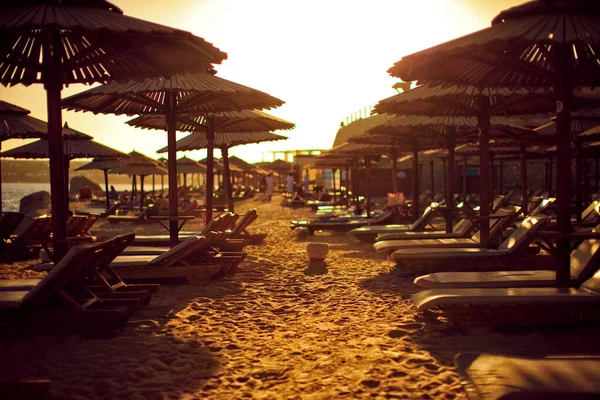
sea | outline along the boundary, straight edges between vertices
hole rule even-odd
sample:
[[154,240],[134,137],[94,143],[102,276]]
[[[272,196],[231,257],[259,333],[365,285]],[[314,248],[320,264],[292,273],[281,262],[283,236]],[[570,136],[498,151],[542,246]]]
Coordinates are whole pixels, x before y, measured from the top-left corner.
[[[2,195],[2,211],[19,211],[20,199],[25,196],[40,191],[45,191],[50,192],[50,183],[2,183],[1,193]],[[131,184],[112,184],[119,193],[126,190],[131,191]]]

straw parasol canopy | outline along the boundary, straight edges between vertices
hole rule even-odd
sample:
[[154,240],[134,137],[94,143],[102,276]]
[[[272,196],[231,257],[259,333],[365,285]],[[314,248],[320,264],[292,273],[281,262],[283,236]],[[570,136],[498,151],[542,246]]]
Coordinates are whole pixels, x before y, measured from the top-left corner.
[[[169,216],[177,217],[177,170],[175,144],[176,140],[175,133],[179,117],[193,113],[207,116],[206,125],[210,143],[214,137],[214,118],[209,115],[218,112],[278,107],[284,102],[263,92],[214,76],[215,70],[208,69],[203,73],[176,75],[169,79],[156,78],[140,82],[113,83],[92,89],[66,99],[64,104],[67,109],[107,113],[134,115],[158,115],[163,117],[168,140],[169,190],[170,207]],[[207,180],[207,219],[212,218],[213,166],[213,145],[208,146]],[[178,243],[177,221],[173,219],[170,223],[170,239],[173,246]]]
[[202,173],[206,173],[206,167],[198,162],[187,157],[184,156],[177,160],[177,168],[179,173],[185,174]]
[[62,88],[68,84],[105,82],[111,79],[136,79],[152,76],[171,76],[176,72],[195,71],[211,63],[220,63],[227,56],[211,44],[187,32],[123,15],[123,11],[108,1],[102,0],[6,0],[0,4],[0,59],[0,83],[6,86],[18,84],[43,84],[47,94],[48,114],[48,137],[51,179],[52,224],[56,258],[61,259],[68,247],[63,241],[66,237],[66,207],[64,174],[63,149],[61,132],[62,118],[60,110]]
[[10,139],[19,138],[23,139],[30,138],[38,138],[47,135],[47,123],[34,117],[29,116],[30,111],[10,103],[0,100],[0,146],[2,141]]
[[[480,130],[480,177],[491,177],[489,144],[490,134],[490,118],[494,116],[513,117],[515,124],[522,125],[526,122],[523,117],[518,118],[514,116],[526,116],[545,120],[549,118],[542,113],[552,111],[555,107],[555,95],[553,91],[547,88],[529,89],[511,89],[503,87],[484,88],[451,84],[432,84],[424,85],[380,101],[373,111],[407,115],[463,117],[475,117],[476,125]],[[574,106],[579,107],[586,105],[593,101],[597,101],[600,91],[584,90],[579,90],[574,93]],[[481,216],[488,215],[491,193],[488,183],[492,179],[481,179],[480,191],[481,207],[480,212]],[[482,246],[486,246],[489,228],[488,222],[483,217],[481,221]]]
[[[105,188],[106,198],[106,209],[108,210],[110,206],[109,190],[108,177],[108,171],[118,166],[120,162],[120,158],[107,159],[101,158],[103,159],[94,159],[90,162],[76,169],[76,171],[95,170],[99,170],[103,171],[104,175]],[[125,155],[121,158],[128,157],[128,155]]]
[[154,175],[161,175],[168,174],[168,170],[159,162],[148,157],[136,151],[129,152],[129,157],[121,160],[117,165],[110,169],[110,173],[130,175],[135,176],[140,175],[140,211],[143,207],[144,197],[144,180],[145,176]]
[[[67,192],[69,179],[69,166],[70,160],[81,158],[115,158],[126,157],[126,154],[97,142],[93,140],[93,137],[73,129],[65,122],[63,129],[63,154],[65,189]],[[49,158],[50,154],[48,140],[46,137],[33,142],[1,153],[3,158],[38,159]]]
[[[215,137],[214,146],[220,148],[223,159],[223,175],[228,202],[228,207],[230,211],[234,211],[233,196],[233,191],[230,172],[235,168],[229,164],[229,148],[240,145],[270,141],[286,140],[286,137],[268,132],[219,132]],[[209,147],[208,133],[204,132],[195,132],[186,137],[177,141],[176,151],[182,151],[203,149]],[[278,121],[286,122],[282,120],[276,119],[275,123],[284,125]],[[165,152],[168,148],[162,148],[158,152]],[[269,123],[270,119],[264,118],[265,123]],[[285,123],[293,128],[293,124]],[[236,167],[241,173],[242,169]],[[255,120],[248,120],[252,122]]]
[[[597,47],[600,42],[600,32],[595,27],[600,26],[600,3],[585,0],[562,1],[536,0],[505,10],[493,19],[490,27],[405,57],[388,70],[391,75],[410,81],[416,80],[437,81],[481,87],[552,87],[555,91],[558,134],[558,149],[557,162],[561,166],[557,183],[557,228],[560,233],[568,234],[570,230],[570,197],[571,185],[570,122],[574,87],[596,86],[600,79],[600,65]],[[557,254],[558,260],[557,283],[563,287],[569,283],[570,243],[568,237],[557,240]]]

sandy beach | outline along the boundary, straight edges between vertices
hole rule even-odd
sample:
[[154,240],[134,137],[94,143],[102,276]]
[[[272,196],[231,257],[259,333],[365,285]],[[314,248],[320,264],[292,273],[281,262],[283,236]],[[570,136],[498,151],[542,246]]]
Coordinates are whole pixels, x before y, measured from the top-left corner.
[[[202,286],[185,285],[175,286],[162,285],[149,306],[131,318],[123,332],[109,340],[86,340],[76,336],[5,339],[0,340],[0,376],[14,379],[50,378],[52,399],[232,399],[247,398],[266,399],[397,398],[420,399],[464,399],[465,395],[453,365],[453,356],[460,352],[484,352],[528,356],[583,353],[600,355],[599,329],[575,327],[501,332],[480,328],[460,330],[435,313],[418,314],[410,301],[410,295],[419,290],[412,282],[413,278],[396,275],[392,263],[383,256],[343,234],[318,233],[306,241],[298,241],[289,227],[290,220],[308,218],[312,213],[307,209],[280,208],[278,197],[272,203],[249,201],[239,206],[238,213],[255,206],[260,216],[250,230],[270,234],[263,245],[246,247],[249,255],[237,274]],[[330,251],[326,263],[309,264],[305,246],[310,242],[329,243]],[[1,277],[44,276],[26,269],[27,262],[17,266],[1,265]],[[102,225],[94,232],[98,235],[109,235],[132,230],[132,225]],[[134,226],[137,232],[160,231],[158,226]],[[185,227],[191,229],[202,226],[195,222]]]

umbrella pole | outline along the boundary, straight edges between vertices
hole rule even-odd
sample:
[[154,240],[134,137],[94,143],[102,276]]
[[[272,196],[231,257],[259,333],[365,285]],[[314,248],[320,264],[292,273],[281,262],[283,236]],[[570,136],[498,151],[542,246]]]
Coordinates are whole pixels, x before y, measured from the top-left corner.
[[412,142],[412,199],[413,217],[415,221],[419,218],[420,210],[419,198],[420,194],[419,163],[418,152],[419,150],[417,141],[413,139]]
[[336,199],[336,173],[337,169],[333,167],[332,172],[332,177],[333,197],[333,201],[335,205]]
[[168,99],[167,103],[168,107],[167,112],[167,127],[168,149],[168,186],[169,208],[169,217],[171,218],[169,222],[170,244],[172,248],[178,244],[178,221],[175,219],[178,215],[178,194],[177,175],[176,122],[176,106],[175,93],[170,89],[167,93]]
[[[0,214],[2,214],[2,201],[1,197],[2,191],[2,187],[1,170],[1,157],[0,160]],[[0,154],[1,152],[1,146],[2,142],[0,139]]]
[[108,180],[108,169],[104,169],[103,171],[104,173],[105,191],[105,195],[106,209],[107,211],[110,207],[109,187]]
[[59,35],[58,31],[52,31],[43,46],[43,67],[46,73],[44,87],[46,91],[47,101],[48,135],[52,217],[52,227],[54,243],[54,262],[58,262],[67,253],[68,245],[64,240],[67,236],[66,225],[67,219],[64,180],[63,145],[61,103],[62,79],[60,71],[61,56]]
[[227,146],[221,149],[223,164],[223,170],[224,184],[226,192],[228,208],[230,212],[234,212],[233,196],[232,185],[232,180],[229,161],[228,150]]
[[553,158],[551,155],[549,158],[549,170],[548,177],[549,175],[548,182],[548,190],[549,196],[552,196],[553,192],[554,183],[553,170]]
[[370,155],[369,157],[368,155],[364,157],[366,166],[366,181],[367,187],[366,196],[366,200],[367,218],[371,217],[370,216],[371,191],[371,174],[370,159]]
[[131,205],[133,205],[134,201],[135,194],[135,190],[136,184],[135,186],[136,180],[136,175],[132,175],[132,185],[131,196],[130,201],[131,199]]
[[155,176],[156,175],[152,174],[152,193],[154,196],[155,188]]
[[433,158],[430,162],[430,170],[431,174],[430,178],[431,182],[431,198],[433,199],[435,196],[435,185],[434,166],[434,162]]
[[463,156],[462,185],[462,199],[464,203],[466,201],[467,193],[467,170],[468,156]]
[[489,188],[488,184],[490,173],[490,165],[489,161],[490,157],[489,148],[489,130],[490,122],[489,109],[490,105],[488,96],[479,96],[478,100],[479,104],[478,125],[480,132],[480,136],[479,140],[480,144],[479,154],[480,158],[480,215],[481,219],[480,224],[480,247],[484,248],[488,245],[489,237],[489,221],[488,219],[490,207]]
[[161,175],[161,195],[163,194],[164,190],[164,175]]
[[[492,151],[490,154],[489,164],[490,166],[489,188],[489,195],[490,203],[492,203],[494,198],[495,177],[494,172],[494,154]],[[490,205],[490,209],[491,211],[491,207]]]
[[528,194],[527,196],[528,191],[527,172],[527,164],[526,143],[520,143],[520,161],[521,183],[523,196],[522,197],[522,211],[526,216],[528,213]]
[[207,119],[207,128],[206,132],[207,140],[207,153],[206,166],[207,170],[206,175],[206,199],[205,203],[206,207],[206,221],[212,220],[213,197],[214,183],[214,175],[213,171],[214,167],[214,156],[213,152],[214,148],[214,117],[210,115]]
[[449,134],[447,139],[448,151],[447,165],[446,196],[446,232],[450,233],[452,230],[454,215],[454,152],[456,137],[456,131],[454,127],[450,127]]
[[140,212],[142,211],[144,202],[144,181],[145,175],[140,175]]
[[582,199],[582,188],[583,166],[582,143],[580,139],[576,137],[575,141],[575,145],[576,153],[575,151],[576,160],[575,167],[576,165],[575,184],[575,195],[576,199],[575,203],[576,221],[581,223]]
[[597,193],[599,191],[600,175],[599,177],[600,169],[600,158],[596,158],[595,161],[595,188]]
[[501,196],[504,192],[504,163],[501,159],[499,165],[500,163],[499,184],[499,193]]
[[398,177],[397,158],[396,149],[392,148],[391,154],[392,162],[392,189],[394,193],[398,193],[399,188],[398,187]]
[[[561,167],[557,169],[557,229],[559,233],[569,234],[571,228],[570,217],[571,177],[571,106],[573,87],[570,82],[571,74],[566,64],[567,57],[565,53],[570,50],[559,44],[555,50],[554,56],[555,84],[554,90],[556,94],[557,114],[557,165]],[[557,268],[556,275],[558,287],[568,286],[570,274],[570,241],[568,237],[557,239],[556,249],[557,257]]]
[[65,178],[65,183],[66,207],[67,217],[68,219],[69,211],[70,196],[69,189],[69,175],[70,161],[68,157],[64,155],[64,161],[65,175],[64,180]]

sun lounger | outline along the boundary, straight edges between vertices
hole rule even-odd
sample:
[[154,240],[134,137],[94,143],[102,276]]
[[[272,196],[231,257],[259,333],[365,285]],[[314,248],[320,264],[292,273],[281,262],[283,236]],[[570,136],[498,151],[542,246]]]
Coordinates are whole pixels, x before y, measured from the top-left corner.
[[473,323],[501,327],[559,325],[571,323],[600,322],[600,270],[594,276],[576,288],[562,288],[544,287],[526,288],[522,287],[504,288],[450,288],[428,289],[413,295],[412,300],[419,311],[440,307],[450,320],[460,325],[464,325]]
[[[480,248],[480,233],[479,231],[470,238],[462,237],[454,237],[450,234],[445,235],[437,230],[432,232],[414,233],[414,235],[410,235],[411,231],[403,238],[398,235],[383,235],[380,237],[393,237],[396,239],[388,240],[379,240],[373,245],[375,250],[380,253],[386,253],[390,255],[398,250],[407,249],[420,249],[423,251],[428,251],[422,249],[440,249],[463,248]],[[502,231],[511,225],[516,215],[515,213],[500,211],[495,215],[501,218],[490,219],[490,231],[489,233],[490,243],[497,243],[497,239],[501,237]],[[431,233],[430,237],[426,234]]]
[[147,218],[147,212],[148,210],[145,206],[138,214],[134,213],[119,215],[108,215],[107,219],[109,223],[114,224],[123,222],[128,223],[136,223],[153,222]]
[[358,220],[342,218],[325,221],[291,221],[291,229],[300,228],[307,228],[309,235],[311,235],[318,230],[324,231],[347,232],[359,227],[363,227],[373,225],[379,225],[390,221],[393,217],[392,211],[386,210],[370,218],[360,219]]
[[76,246],[71,248],[62,260],[40,281],[34,287],[23,290],[0,290],[0,321],[9,329],[13,329],[20,334],[33,334],[56,333],[66,334],[75,333],[86,336],[103,337],[112,334],[126,322],[130,315],[139,309],[139,300],[133,299],[103,298],[82,286],[75,285],[81,291],[74,291],[72,287],[77,281],[86,265],[94,263],[102,244]]
[[[524,270],[528,266],[525,264],[522,271],[488,271],[466,272],[439,272],[421,276],[415,279],[414,283],[425,288],[471,288],[512,287],[554,287],[556,282],[556,272],[552,270]],[[591,277],[598,270],[600,259],[600,239],[585,239],[572,253],[570,259],[570,272],[571,286],[576,287]],[[591,232],[600,234],[600,224]]]
[[392,225],[370,224],[369,226],[359,227],[349,231],[348,235],[353,236],[362,242],[367,243],[373,243],[378,235],[390,233],[399,233],[412,231],[415,232],[420,232],[425,231],[432,221],[439,213],[439,203],[431,203],[424,211],[420,218],[419,218],[412,224],[396,224]]
[[158,256],[150,255],[122,255],[115,258],[109,265],[113,269],[124,279],[155,280],[183,278],[190,283],[203,283],[217,276],[221,276],[233,270],[245,256],[239,255],[235,258],[223,257],[213,253],[211,246],[215,234],[209,233],[204,236],[193,236]]
[[[215,217],[210,221],[206,225],[200,232],[185,231],[179,232],[179,237],[180,243],[190,237],[199,236],[204,236],[210,232],[224,233],[235,228],[238,215],[233,213],[223,212]],[[161,247],[168,246],[170,238],[168,235],[140,235],[135,238],[132,244],[134,246],[144,246]],[[249,243],[249,239],[229,238],[221,235],[219,243],[215,242],[212,244],[223,251],[234,251],[238,252],[243,250],[243,247]]]
[[75,210],[74,213],[76,215],[96,215],[102,218],[115,214],[119,208],[119,202],[113,202],[108,209],[104,207],[92,207]]
[[43,215],[32,219],[17,235],[11,235],[9,239],[5,240],[1,248],[2,253],[11,259],[17,260],[37,257],[39,251],[49,240],[52,232],[51,227],[51,216],[47,215]]
[[[519,226],[497,249],[481,248],[469,248],[441,249],[429,248],[425,251],[421,249],[400,249],[391,254],[391,258],[400,268],[404,268],[408,271],[426,273],[452,270],[467,271],[494,270],[502,269],[502,265],[508,264],[515,264],[514,260],[525,255],[528,248],[534,237],[535,233],[546,225],[550,218],[543,216],[532,216],[524,219]],[[530,269],[536,268],[541,269],[543,265],[549,263],[553,266],[554,258],[549,256],[535,260],[529,259]],[[537,260],[540,266],[534,265]],[[511,265],[507,265],[506,268],[511,268]]]
[[470,400],[546,399],[591,399],[600,397],[600,358],[596,356],[558,356],[539,359],[534,359],[499,355],[466,353],[457,355],[454,361],[464,389]]
[[[81,267],[77,277],[73,277],[73,280],[93,292],[104,297],[109,295],[116,294],[121,298],[132,298],[140,300],[141,304],[148,304],[153,294],[158,291],[159,285],[154,284],[142,285],[128,285],[112,270],[108,268],[108,264],[127,247],[135,235],[134,233],[126,235],[118,236],[110,240],[100,243],[94,247],[96,253],[94,259],[88,259],[85,265]],[[36,286],[42,279],[11,279],[9,280],[0,280],[0,291],[13,290],[29,290]],[[42,270],[51,270],[56,267],[50,263],[45,264],[39,264],[37,269]]]
[[3,212],[0,218],[0,241],[4,241],[9,239],[14,233],[23,220],[24,218],[24,214],[16,212]]

